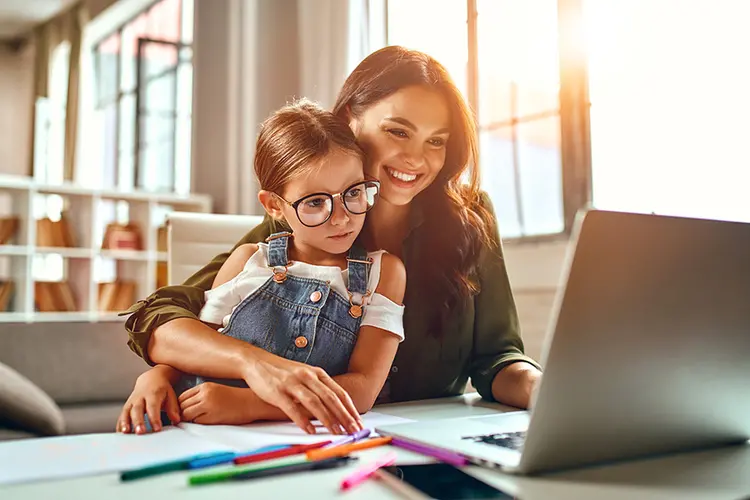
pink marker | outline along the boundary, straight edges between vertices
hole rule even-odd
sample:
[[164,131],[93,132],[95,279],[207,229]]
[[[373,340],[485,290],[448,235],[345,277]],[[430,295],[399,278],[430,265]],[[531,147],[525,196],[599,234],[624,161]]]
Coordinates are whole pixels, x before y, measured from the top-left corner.
[[359,469],[343,480],[341,484],[341,489],[344,490],[350,489],[355,486],[363,482],[375,473],[380,468],[393,465],[396,460],[396,452],[390,452],[380,459]]

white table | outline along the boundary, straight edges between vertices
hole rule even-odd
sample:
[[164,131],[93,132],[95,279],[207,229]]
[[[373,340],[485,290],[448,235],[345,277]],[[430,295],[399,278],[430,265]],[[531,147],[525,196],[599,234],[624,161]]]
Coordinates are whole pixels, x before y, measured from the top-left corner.
[[[693,499],[700,500],[720,499],[735,500],[750,496],[750,445],[629,462],[616,465],[583,469],[539,477],[516,477],[476,467],[466,468],[470,473],[525,500],[548,499]],[[18,499],[116,499],[129,498],[169,500],[211,499],[216,498],[249,500],[299,498],[306,500],[335,498],[378,499],[397,498],[386,488],[375,481],[369,481],[346,493],[338,493],[338,483],[358,464],[347,468],[303,474],[298,474],[248,482],[239,482],[188,488],[185,473],[174,473],[124,484],[113,474],[84,478],[0,487],[0,496],[3,500]],[[463,397],[383,406],[377,408],[377,412],[421,420],[425,420],[489,414],[499,411],[508,411],[507,407],[485,403],[472,394]],[[398,449],[399,458],[405,461],[422,461],[423,457]],[[361,452],[362,459],[371,459],[385,452],[385,447]]]

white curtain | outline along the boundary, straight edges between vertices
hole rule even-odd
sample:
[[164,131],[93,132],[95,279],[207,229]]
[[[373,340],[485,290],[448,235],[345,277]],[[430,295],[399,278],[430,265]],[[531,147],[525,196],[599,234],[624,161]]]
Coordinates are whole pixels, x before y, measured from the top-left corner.
[[349,38],[349,0],[298,0],[298,21],[300,76],[300,95],[316,101],[328,110],[333,106],[337,94],[346,76]]
[[298,18],[300,77],[300,95],[316,101],[329,110],[333,107],[337,95],[345,79],[361,60],[372,51],[385,45],[385,0],[298,0]]

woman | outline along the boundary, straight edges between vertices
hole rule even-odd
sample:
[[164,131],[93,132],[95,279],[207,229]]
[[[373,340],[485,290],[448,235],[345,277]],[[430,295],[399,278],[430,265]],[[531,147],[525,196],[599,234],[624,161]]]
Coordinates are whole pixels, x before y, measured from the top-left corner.
[[[542,375],[537,364],[525,355],[518,329],[518,320],[491,205],[479,189],[476,128],[470,112],[444,67],[427,54],[391,45],[366,57],[346,80],[333,111],[348,121],[367,157],[366,174],[382,182],[379,203],[369,212],[360,241],[369,249],[382,249],[403,259],[407,272],[404,325],[406,339],[400,346],[379,402],[412,400],[461,394],[469,378],[483,398],[518,407],[528,407],[533,387]],[[358,417],[348,410],[353,405],[330,377],[304,366],[290,368],[271,354],[222,335],[198,321],[196,316],[227,254],[220,255],[181,286],[164,287],[132,307],[126,326],[130,335],[129,346],[151,364],[165,364],[185,372],[221,378],[243,379],[251,389],[221,388],[221,394],[205,394],[205,406],[221,421],[221,413],[239,407],[226,402],[241,399],[246,406],[259,399],[283,409],[293,402],[313,418],[319,415],[323,406],[345,429],[355,429]],[[143,414],[147,411],[157,431],[159,426],[150,394],[172,391],[169,385],[140,379],[126,409],[132,415],[134,428],[143,427]],[[237,244],[260,242],[278,229],[268,218]],[[177,402],[172,392],[166,405],[172,421],[178,419]],[[315,396],[302,401],[294,396],[301,387]]]

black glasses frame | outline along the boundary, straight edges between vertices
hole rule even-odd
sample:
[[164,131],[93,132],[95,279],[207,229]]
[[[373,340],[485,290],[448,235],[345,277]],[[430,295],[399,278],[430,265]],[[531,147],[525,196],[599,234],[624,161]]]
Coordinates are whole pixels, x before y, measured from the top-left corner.
[[[300,223],[307,227],[317,227],[326,223],[332,216],[335,209],[335,198],[340,197],[346,210],[353,215],[360,215],[364,214],[371,209],[374,204],[369,206],[366,210],[359,212],[351,210],[347,204],[345,194],[356,187],[371,184],[377,185],[378,193],[375,194],[376,201],[379,194],[380,186],[380,181],[376,180],[364,180],[351,185],[341,192],[336,194],[332,194],[324,192],[320,192],[308,194],[294,202],[290,202],[278,194],[274,193],[279,199],[294,209]],[[306,224],[302,219],[298,211],[298,206],[307,199],[322,196],[329,198],[331,205],[331,211],[327,218],[318,224],[312,225]]]

